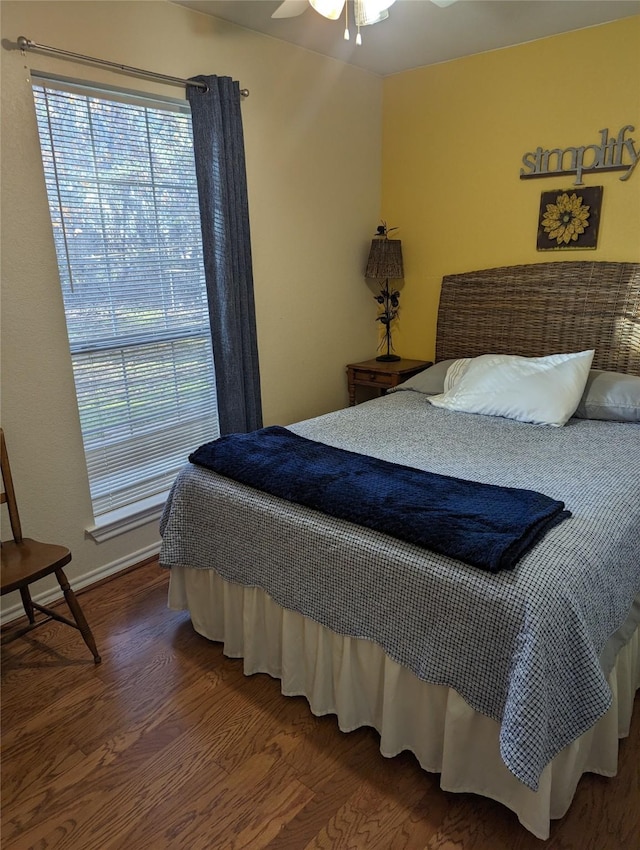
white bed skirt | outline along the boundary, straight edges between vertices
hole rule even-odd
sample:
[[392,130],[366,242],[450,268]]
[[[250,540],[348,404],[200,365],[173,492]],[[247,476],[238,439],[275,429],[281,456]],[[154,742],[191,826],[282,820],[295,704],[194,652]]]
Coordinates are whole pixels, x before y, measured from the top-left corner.
[[305,695],[315,715],[336,714],[340,730],[347,732],[366,725],[379,731],[381,754],[391,758],[406,749],[414,753],[423,769],[441,774],[440,785],[446,791],[475,793],[499,801],[515,813],[523,826],[542,840],[549,837],[550,820],[565,816],[581,775],[588,771],[611,777],[617,772],[618,739],[628,735],[635,693],[640,684],[640,628],[619,653],[609,680],[613,696],[612,707],[595,726],[566,748],[544,769],[537,793],[529,790],[508,771],[499,754],[499,723],[474,711],[453,689],[424,682],[385,655],[382,649],[370,641],[341,636],[291,610],[283,609],[262,590],[225,582],[215,571],[173,567],[170,575],[169,607],[178,610],[188,609],[196,632],[211,640],[223,643],[226,656],[244,659],[244,674],[263,672],[280,679],[284,696]]

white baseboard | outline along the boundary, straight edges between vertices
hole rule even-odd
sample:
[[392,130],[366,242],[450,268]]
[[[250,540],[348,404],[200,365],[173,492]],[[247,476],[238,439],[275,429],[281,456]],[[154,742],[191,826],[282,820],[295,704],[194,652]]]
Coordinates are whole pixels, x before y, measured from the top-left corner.
[[[70,583],[74,591],[78,591],[95,583],[141,562],[158,554],[160,550],[160,540],[158,542],[94,570],[80,577],[73,579]],[[63,593],[57,585],[55,588],[32,595],[34,601],[46,606],[63,598]],[[24,609],[20,601],[2,611],[0,615],[0,625],[4,625],[24,615]]]

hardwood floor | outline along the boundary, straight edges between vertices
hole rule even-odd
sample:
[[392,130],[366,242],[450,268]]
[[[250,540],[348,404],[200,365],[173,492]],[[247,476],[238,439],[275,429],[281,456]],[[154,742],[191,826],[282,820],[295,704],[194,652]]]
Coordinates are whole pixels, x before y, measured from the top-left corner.
[[156,850],[162,848],[198,850],[326,850],[419,850],[638,850],[640,846],[640,704],[636,708],[631,737],[621,742],[619,775],[613,779],[584,776],[567,817],[553,826],[550,840],[544,844],[526,832],[508,810],[484,798],[442,792],[436,777],[423,772],[409,753],[387,760],[379,754],[377,734],[369,729],[341,734],[333,717],[314,718],[303,698],[283,698],[278,682],[265,675],[244,677],[241,661],[224,658],[220,647],[194,634],[187,615],[166,609],[167,575],[152,563],[83,592],[80,598],[104,662],[96,667],[78,632],[54,622],[2,649],[2,849],[67,848],[74,850]]

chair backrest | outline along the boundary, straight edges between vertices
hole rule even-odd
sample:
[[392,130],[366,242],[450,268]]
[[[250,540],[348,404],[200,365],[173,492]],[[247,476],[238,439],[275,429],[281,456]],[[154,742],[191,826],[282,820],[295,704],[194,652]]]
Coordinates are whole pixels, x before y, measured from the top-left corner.
[[20,520],[16,501],[12,478],[3,429],[0,427],[0,463],[2,476],[3,488],[0,497],[0,504],[7,504],[10,522],[13,538],[16,543],[22,543],[22,534]]

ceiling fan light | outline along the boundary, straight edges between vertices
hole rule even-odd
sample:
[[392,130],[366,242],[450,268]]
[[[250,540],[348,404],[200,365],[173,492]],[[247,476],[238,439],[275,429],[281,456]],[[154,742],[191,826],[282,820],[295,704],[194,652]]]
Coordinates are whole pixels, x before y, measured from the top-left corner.
[[313,9],[323,16],[331,20],[337,20],[340,16],[345,5],[345,0],[308,0]]
[[385,0],[354,0],[354,15],[357,25],[364,26],[371,25],[382,21],[388,18],[389,14],[387,10],[389,3]]

